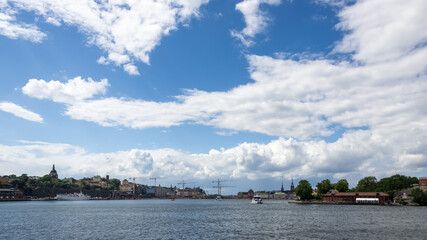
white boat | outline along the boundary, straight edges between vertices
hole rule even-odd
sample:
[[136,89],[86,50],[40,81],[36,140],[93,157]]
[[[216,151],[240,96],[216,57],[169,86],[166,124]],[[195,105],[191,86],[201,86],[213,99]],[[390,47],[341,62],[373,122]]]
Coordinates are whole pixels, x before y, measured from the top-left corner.
[[251,202],[253,204],[262,204],[263,202],[262,203],[262,198],[259,196],[254,196]]
[[90,196],[86,195],[81,192],[79,193],[61,194],[57,194],[57,200],[63,200],[74,201],[78,201],[89,200],[90,198]]
[[222,197],[220,196],[218,196],[214,199],[219,201],[222,200]]

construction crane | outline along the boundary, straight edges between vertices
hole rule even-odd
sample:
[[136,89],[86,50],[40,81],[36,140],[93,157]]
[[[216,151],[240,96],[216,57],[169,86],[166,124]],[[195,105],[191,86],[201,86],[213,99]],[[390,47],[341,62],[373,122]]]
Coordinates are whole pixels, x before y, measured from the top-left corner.
[[213,186],[213,188],[218,188],[218,195],[221,196],[221,189],[224,187],[236,187],[234,186],[223,186],[222,187],[221,182],[234,181],[238,181],[236,180],[222,180],[218,179],[214,181],[211,182],[213,183],[217,183],[217,186]]
[[158,186],[156,184],[157,179],[164,179],[166,178],[154,177],[152,178],[150,178],[150,180],[154,180],[154,186]]
[[[128,178],[129,180],[133,185],[132,190],[133,194],[137,193],[136,192],[136,180],[135,182],[136,178],[137,177],[132,177],[134,178]],[[132,181],[133,179],[133,183]]]
[[182,189],[185,189],[185,184],[198,183],[196,182],[186,182],[182,181],[182,182],[176,184],[181,185],[182,185]]

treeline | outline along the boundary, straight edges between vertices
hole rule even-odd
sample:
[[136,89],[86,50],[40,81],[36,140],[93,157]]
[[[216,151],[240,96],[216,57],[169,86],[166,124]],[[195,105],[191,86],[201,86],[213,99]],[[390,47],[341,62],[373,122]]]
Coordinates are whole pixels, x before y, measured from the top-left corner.
[[[396,174],[392,176],[380,179],[378,182],[375,176],[366,177],[360,180],[355,188],[349,189],[349,185],[347,179],[342,179],[335,183],[331,183],[330,179],[325,179],[316,184],[317,193],[313,195],[313,190],[311,184],[306,180],[301,180],[295,190],[296,195],[300,197],[301,200],[321,199],[323,195],[332,190],[339,192],[383,192],[389,194],[392,199],[395,193],[403,189],[410,188],[412,184],[418,184],[419,182],[418,178]],[[421,205],[427,205],[427,193],[422,191],[421,189],[415,189],[410,193],[413,197],[413,201],[418,203]]]
[[[70,189],[90,190],[95,189],[99,189],[99,186],[92,186],[88,184],[83,180],[77,180],[73,178],[66,180],[54,179],[49,175],[45,175],[42,177],[36,178],[28,177],[27,174],[22,174],[21,176],[11,175],[5,176],[13,180],[8,184],[0,184],[0,188],[15,188],[19,189],[23,192],[25,196],[31,196],[35,193],[37,189],[61,189],[65,190]],[[101,180],[108,184],[110,190],[117,189],[119,188],[121,181],[118,179],[108,179],[102,178]]]

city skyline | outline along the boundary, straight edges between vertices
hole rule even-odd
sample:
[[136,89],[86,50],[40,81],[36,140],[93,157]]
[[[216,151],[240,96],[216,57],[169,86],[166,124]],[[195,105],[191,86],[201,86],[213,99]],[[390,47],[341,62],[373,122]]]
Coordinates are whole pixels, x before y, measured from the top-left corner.
[[140,179],[165,178],[176,183],[180,181],[207,182],[217,179],[237,180],[231,192],[247,191],[249,185],[261,189],[279,189],[282,181],[309,179],[312,184],[327,178],[334,182],[346,178],[352,187],[363,177],[374,176],[378,179],[395,174],[419,177],[427,176],[427,31],[426,2],[414,0],[405,2],[381,0],[363,1],[331,0],[292,1],[286,0],[244,0],[222,1],[215,0],[117,1],[67,1],[39,0],[35,1],[3,0],[0,4],[1,79],[0,84],[0,175],[17,174],[42,175],[55,163],[63,176],[81,177],[108,174],[122,180],[135,177]]

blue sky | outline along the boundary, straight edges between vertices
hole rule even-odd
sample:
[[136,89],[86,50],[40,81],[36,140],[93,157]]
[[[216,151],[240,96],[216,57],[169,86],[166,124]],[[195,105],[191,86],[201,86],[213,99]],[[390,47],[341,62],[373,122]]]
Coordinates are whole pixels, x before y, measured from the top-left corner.
[[120,179],[138,177],[140,183],[149,183],[149,177],[164,177],[162,184],[169,185],[182,180],[198,182],[201,187],[210,188],[214,179],[235,179],[229,193],[252,188],[261,190],[278,189],[282,181],[289,185],[291,179],[310,179],[314,185],[321,179],[330,178],[333,182],[346,177],[354,186],[358,179],[368,176],[385,177],[396,173],[417,176],[427,176],[426,107],[427,39],[425,10],[427,6],[423,1],[410,1],[403,6],[400,1],[280,0],[244,0],[235,1],[205,0],[180,1],[176,0],[135,2],[127,1],[85,1],[81,2],[44,0],[33,1],[1,0],[0,5],[0,137],[0,175],[14,174],[44,175],[54,162],[63,177],[78,177],[109,174]]

